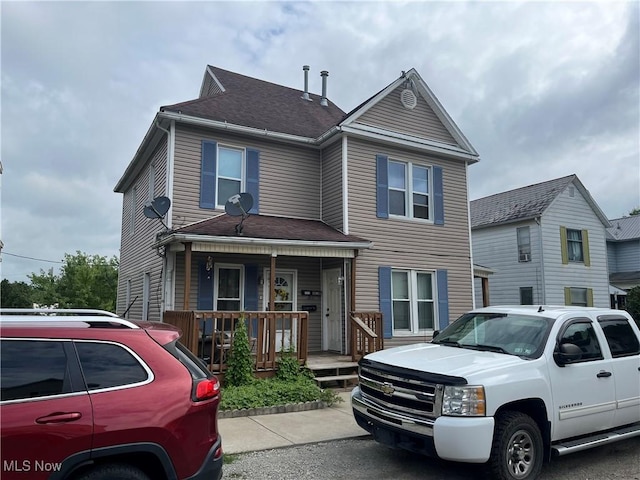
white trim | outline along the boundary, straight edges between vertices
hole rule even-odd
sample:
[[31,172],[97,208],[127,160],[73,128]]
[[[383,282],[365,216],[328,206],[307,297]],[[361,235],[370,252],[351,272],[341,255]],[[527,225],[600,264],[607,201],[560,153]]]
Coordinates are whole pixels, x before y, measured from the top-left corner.
[[348,144],[347,137],[343,135],[342,140],[342,183],[343,205],[343,233],[347,235],[349,234],[349,206],[348,185]]
[[[396,330],[395,323],[395,319],[392,318],[392,327],[393,337],[403,337],[421,335],[432,332],[438,328],[438,307],[437,284],[437,276],[435,271],[431,270],[391,268],[391,283],[392,287],[391,302],[392,311],[394,302],[393,291],[393,273],[404,273],[408,274],[408,285],[410,322],[409,331],[405,330]],[[431,277],[431,300],[421,300],[424,302],[430,302],[432,306],[433,318],[432,317],[433,324],[432,328],[422,329],[418,329],[418,283],[417,278],[419,274],[428,275]]]
[[401,134],[387,130],[363,124],[354,124],[356,125],[343,126],[341,130],[345,133],[364,138],[390,143],[423,151],[475,163],[479,160],[478,156],[461,149],[455,146],[404,134]]
[[[168,162],[166,176],[166,186],[165,186],[167,197],[173,201],[174,190],[173,192],[174,186],[173,178],[174,180],[175,156],[175,121],[171,121],[169,128],[168,143]],[[172,223],[173,203],[171,203],[168,213],[165,217],[165,222],[168,228],[172,228]]]
[[469,195],[469,190],[468,171],[469,165],[467,162],[464,167],[465,167],[465,175],[466,193],[467,197],[466,201],[467,217],[467,229],[468,233],[467,237],[469,241],[469,250],[470,260],[471,278],[472,306],[473,309],[477,308],[476,302],[476,298],[475,279],[476,269],[474,261],[473,250],[472,234],[471,229],[471,217]]
[[245,277],[244,264],[217,263],[214,263],[213,294],[213,302],[214,310],[219,310],[217,303],[219,299],[219,269],[238,270],[239,272],[239,310],[243,310],[244,302],[244,289]]

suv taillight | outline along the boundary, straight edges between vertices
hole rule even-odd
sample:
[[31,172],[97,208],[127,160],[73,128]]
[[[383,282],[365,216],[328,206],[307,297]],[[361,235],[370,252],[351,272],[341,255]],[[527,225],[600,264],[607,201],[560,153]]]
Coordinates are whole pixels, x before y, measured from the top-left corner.
[[196,393],[195,398],[197,401],[204,400],[217,396],[220,392],[220,384],[216,377],[209,379],[205,379],[198,382],[196,386]]

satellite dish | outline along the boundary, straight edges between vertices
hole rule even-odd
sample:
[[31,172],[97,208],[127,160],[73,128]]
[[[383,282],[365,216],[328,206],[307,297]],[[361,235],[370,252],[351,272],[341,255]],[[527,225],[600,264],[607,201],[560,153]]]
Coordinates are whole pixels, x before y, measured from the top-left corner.
[[155,198],[152,202],[147,203],[144,207],[144,215],[148,218],[163,218],[170,208],[171,202],[169,198],[163,196]]
[[171,202],[169,198],[162,196],[156,198],[150,202],[145,205],[143,211],[145,217],[155,219],[159,219],[164,227],[168,230],[168,228],[163,221],[164,217],[170,208]]
[[240,223],[235,226],[236,234],[242,235],[243,221],[249,216],[249,212],[253,205],[253,198],[251,194],[246,192],[237,194],[230,197],[225,204],[225,212],[231,216],[242,216]]
[[233,195],[227,201],[225,205],[225,211],[228,215],[233,216],[247,216],[249,212],[253,205],[253,198],[251,194],[246,192]]

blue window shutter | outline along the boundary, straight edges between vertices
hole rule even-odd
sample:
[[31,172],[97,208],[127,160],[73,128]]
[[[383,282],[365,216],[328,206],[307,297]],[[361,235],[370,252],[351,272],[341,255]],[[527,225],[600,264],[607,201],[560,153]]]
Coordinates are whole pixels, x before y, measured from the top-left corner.
[[244,310],[249,311],[258,311],[258,269],[257,265],[245,265],[245,274],[244,297]]
[[380,266],[378,269],[379,279],[379,302],[380,310],[383,316],[383,336],[385,339],[392,338],[393,334],[392,319],[391,281],[391,267]]
[[443,186],[442,167],[437,166],[433,166],[433,185],[434,219],[434,225],[444,225],[444,217],[443,194]]
[[246,153],[247,157],[246,176],[246,191],[252,195],[253,199],[253,205],[249,212],[253,214],[259,214],[259,171],[260,153],[258,150],[247,148]]
[[388,157],[379,153],[376,157],[377,183],[377,218],[388,218],[389,214],[388,201]]
[[437,282],[438,313],[438,329],[441,330],[445,328],[449,323],[448,289],[448,279],[447,270],[436,270]]
[[201,174],[200,197],[200,208],[215,209],[216,205],[216,172],[217,150],[217,143],[213,141],[207,141],[202,141],[201,156]]
[[198,283],[197,306],[197,310],[213,310],[213,298],[214,272],[213,268],[207,272],[205,260],[198,263]]

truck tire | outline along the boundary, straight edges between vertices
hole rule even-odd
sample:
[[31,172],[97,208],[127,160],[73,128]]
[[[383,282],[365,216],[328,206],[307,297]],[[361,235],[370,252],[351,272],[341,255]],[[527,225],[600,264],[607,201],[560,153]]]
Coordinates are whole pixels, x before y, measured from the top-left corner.
[[490,458],[488,464],[490,478],[500,480],[532,480],[538,477],[542,468],[543,460],[543,442],[539,427],[533,419],[524,413],[513,411],[507,411],[497,416]]

